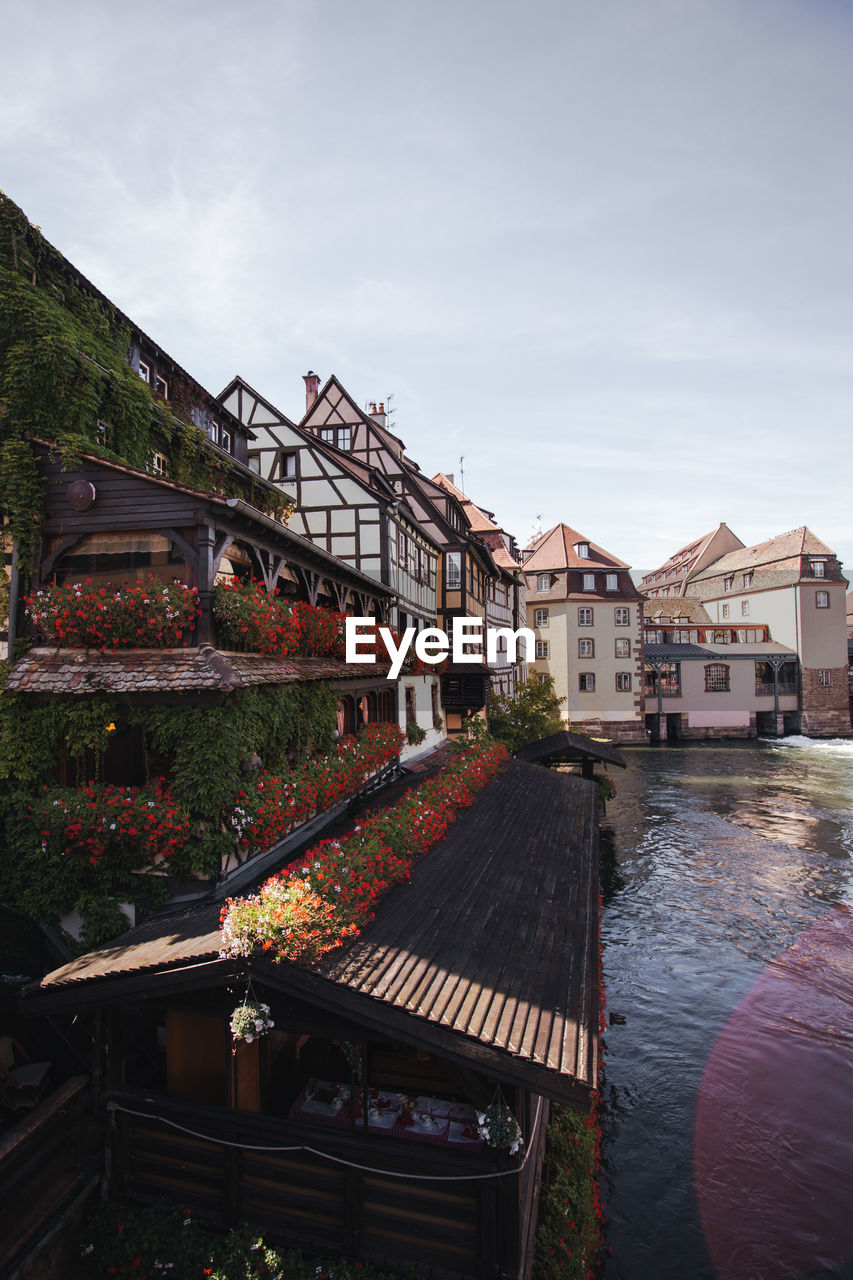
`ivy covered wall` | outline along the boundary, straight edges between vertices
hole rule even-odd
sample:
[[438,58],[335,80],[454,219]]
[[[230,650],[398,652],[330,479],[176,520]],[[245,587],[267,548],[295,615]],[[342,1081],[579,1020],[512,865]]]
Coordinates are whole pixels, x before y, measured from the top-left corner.
[[157,394],[128,362],[136,336],[131,323],[52,247],[12,201],[0,193],[0,512],[18,546],[22,569],[33,570],[40,548],[43,493],[32,444],[33,436],[51,442],[58,456],[72,466],[84,450],[149,471],[156,452],[165,455],[167,477],[204,493],[236,495],[266,513],[281,517],[289,508],[288,500],[276,488],[255,482],[210,448],[205,432],[196,425],[192,414],[205,405],[219,408],[202,388],[170,362],[169,400]]

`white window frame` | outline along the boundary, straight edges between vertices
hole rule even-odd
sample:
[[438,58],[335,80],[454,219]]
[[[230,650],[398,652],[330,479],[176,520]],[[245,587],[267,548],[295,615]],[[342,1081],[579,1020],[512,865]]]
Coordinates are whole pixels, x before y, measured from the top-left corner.
[[830,604],[829,591],[817,591],[815,594],[816,608],[829,608]]
[[618,659],[630,658],[631,654],[631,643],[630,639],[624,638],[619,638],[615,640],[615,652],[614,656]]
[[607,591],[614,591],[618,590],[618,575],[614,573],[607,573],[605,579],[605,586]]
[[168,381],[161,376],[155,373],[153,380],[153,387],[154,391],[165,399],[168,399]]
[[818,672],[818,684],[822,687],[831,687],[832,683],[832,673],[830,669],[820,669]]
[[578,627],[594,626],[594,610],[590,607],[580,607],[578,610]]
[[741,610],[742,616],[748,616],[750,613],[750,600],[742,600],[741,605]]
[[722,617],[725,619],[729,618],[730,614],[730,605],[727,603],[722,603]]
[[290,451],[284,451],[279,455],[278,478],[281,481],[295,480],[297,477],[297,456],[296,452]]
[[578,678],[578,686],[579,692],[595,692],[595,673],[591,672],[580,672]]
[[549,591],[551,587],[551,575],[547,573],[542,575],[541,573],[537,575],[537,592],[541,593]]
[[593,592],[595,591],[595,573],[583,573],[582,578],[583,590]]
[[811,564],[813,578],[826,578],[826,564],[825,560],[813,560]]
[[630,672],[617,672],[615,676],[615,687],[617,692],[630,692],[632,689],[632,678]]
[[352,447],[352,442],[351,438],[352,432],[349,426],[337,427],[336,436],[336,447],[342,451],[350,451]]
[[580,542],[574,546],[578,558],[583,559],[590,558],[590,550],[588,542]]
[[463,584],[462,579],[461,552],[457,551],[445,552],[445,588],[451,590],[461,590]]
[[547,660],[550,655],[550,646],[548,641],[540,640],[536,640],[536,660]]
[[623,606],[615,608],[614,613],[614,625],[619,626],[630,626],[630,608]]
[[534,626],[541,627],[549,625],[549,610],[546,608],[537,608],[534,612]]
[[140,360],[137,372],[142,380],[150,385],[151,377],[151,370],[149,364]]
[[578,643],[578,655],[579,659],[591,659],[595,657],[594,638],[579,638]]

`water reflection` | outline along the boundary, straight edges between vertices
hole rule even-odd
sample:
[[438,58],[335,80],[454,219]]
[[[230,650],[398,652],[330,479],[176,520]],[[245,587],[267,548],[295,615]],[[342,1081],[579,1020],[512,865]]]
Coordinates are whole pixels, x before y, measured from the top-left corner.
[[[694,1127],[702,1080],[721,1032],[767,969],[832,908],[853,900],[853,822],[851,818],[853,742],[818,743],[788,738],[780,744],[727,744],[711,747],[640,749],[627,753],[630,767],[620,779],[619,796],[608,808],[604,851],[611,864],[605,879],[604,958],[609,1008],[625,1016],[626,1023],[607,1030],[603,1184],[611,1252],[603,1266],[606,1278],[713,1277],[717,1274],[705,1243],[694,1180]],[[849,1023],[836,1019],[833,1045],[848,1067],[853,1063],[853,1013]],[[853,955],[836,948],[833,969],[838,983],[849,983]],[[813,1048],[819,1030],[805,1015],[795,1034]],[[844,1156],[840,1176],[847,1195],[853,1194],[853,1154],[848,1165]],[[827,1275],[841,1277],[843,1255],[834,1254]],[[794,1036],[794,1019],[787,1019],[785,1035]]]

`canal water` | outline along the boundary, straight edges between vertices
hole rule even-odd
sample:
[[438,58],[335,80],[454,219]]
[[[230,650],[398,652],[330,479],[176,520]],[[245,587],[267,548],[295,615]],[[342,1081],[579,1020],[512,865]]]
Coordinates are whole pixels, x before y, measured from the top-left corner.
[[782,740],[626,750],[627,770],[611,770],[619,792],[603,819],[603,962],[607,998],[601,1187],[605,1221],[604,1280],[803,1280],[853,1278],[853,741],[818,742],[796,737]]

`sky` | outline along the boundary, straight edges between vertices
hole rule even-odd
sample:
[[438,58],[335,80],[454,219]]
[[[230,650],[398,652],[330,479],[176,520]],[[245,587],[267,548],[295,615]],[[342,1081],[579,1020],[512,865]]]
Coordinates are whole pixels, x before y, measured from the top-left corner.
[[238,373],[294,420],[305,411],[303,373],[336,374],[360,404],[390,399],[393,428],[426,473],[445,470],[525,545],[534,527],[565,522],[637,569],[648,570],[722,520],[748,545],[807,523],[853,569],[849,462],[853,405],[853,6],[845,0],[414,0],[203,0],[156,0],[130,7],[107,0],[44,0],[3,8],[4,68],[0,93],[0,187],[73,263],[213,394]]

